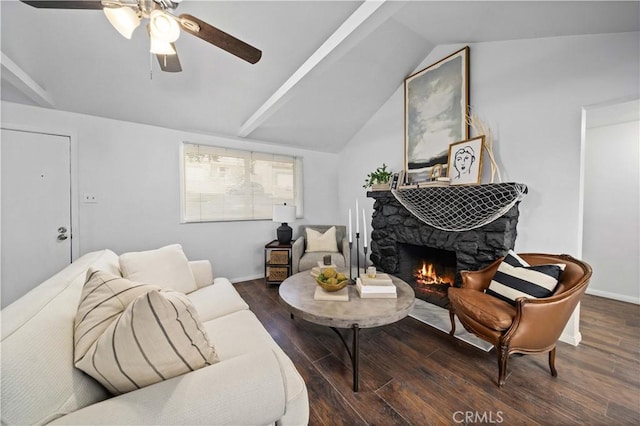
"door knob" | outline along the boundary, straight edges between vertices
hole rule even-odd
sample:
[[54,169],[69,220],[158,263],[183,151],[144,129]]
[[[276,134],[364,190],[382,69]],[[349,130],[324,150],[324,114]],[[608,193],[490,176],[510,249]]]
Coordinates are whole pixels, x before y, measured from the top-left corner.
[[61,227],[59,227],[57,231],[58,231],[59,235],[57,236],[57,240],[62,241],[66,240],[68,238],[67,234],[66,236],[67,228],[63,226]]

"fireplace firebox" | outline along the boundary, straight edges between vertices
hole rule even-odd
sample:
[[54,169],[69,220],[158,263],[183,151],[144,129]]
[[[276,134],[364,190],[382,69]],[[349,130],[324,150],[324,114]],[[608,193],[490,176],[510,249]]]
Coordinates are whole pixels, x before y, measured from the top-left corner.
[[452,251],[410,244],[399,243],[399,262],[397,275],[413,287],[417,297],[439,306],[446,308],[448,304],[447,293],[449,287],[454,285],[456,274],[456,254]]

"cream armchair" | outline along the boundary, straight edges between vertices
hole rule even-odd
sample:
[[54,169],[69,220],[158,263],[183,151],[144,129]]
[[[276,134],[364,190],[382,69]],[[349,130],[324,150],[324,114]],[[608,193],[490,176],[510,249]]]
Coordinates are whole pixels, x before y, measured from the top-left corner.
[[[346,226],[336,225],[301,225],[299,229],[299,236],[295,241],[292,248],[292,273],[297,273],[301,271],[308,270],[317,265],[318,261],[322,261],[325,255],[331,255],[332,261],[338,268],[347,268],[350,264],[350,252],[346,230]],[[337,252],[326,252],[322,251],[314,252],[307,252],[306,234],[306,229],[310,228],[323,234],[333,226],[336,228],[336,238]]]

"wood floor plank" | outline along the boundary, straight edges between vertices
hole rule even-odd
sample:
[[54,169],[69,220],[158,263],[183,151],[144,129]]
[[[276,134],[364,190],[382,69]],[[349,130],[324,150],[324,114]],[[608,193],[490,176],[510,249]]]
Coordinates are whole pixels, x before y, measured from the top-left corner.
[[[442,351],[437,350],[427,355],[414,350],[392,336],[388,335],[380,339],[380,350],[377,354],[379,363],[389,370],[398,382],[409,385],[415,388],[415,393],[423,396],[424,401],[440,401],[439,406],[440,414],[447,414],[450,422],[456,413],[467,412],[492,412],[495,417],[499,411],[504,415],[508,415],[510,423],[524,424],[533,422],[531,418],[524,415],[496,399],[481,386],[474,386],[468,379],[468,375],[462,375],[452,369],[442,368],[441,356],[448,361],[451,357]],[[405,362],[396,362],[402,358]]]
[[405,383],[394,380],[375,392],[379,395],[397,411],[403,413],[404,418],[411,424],[420,425],[434,425],[447,424],[451,422],[451,418],[443,414],[441,409],[436,401],[426,401]]
[[[496,416],[500,415],[501,423],[510,425],[585,424],[640,425],[640,308],[636,305],[585,295],[581,304],[581,331],[584,341],[577,347],[559,342],[556,361],[559,377],[550,376],[546,355],[512,356],[509,361],[507,381],[504,387],[497,387],[497,364],[495,352],[486,353],[412,318],[406,318],[394,324],[361,331],[361,392],[354,393],[351,388],[352,373],[350,360],[340,339],[328,328],[291,318],[279,299],[277,286],[266,287],[261,279],[234,285],[276,341],[289,356],[307,384],[310,403],[310,425],[354,424],[389,425],[457,424],[462,416],[471,416],[462,423],[498,423]],[[350,344],[349,331],[344,332]]]
[[328,382],[343,395],[344,399],[353,407],[358,411],[368,424],[395,424],[400,425],[408,423],[396,411],[374,392],[377,388],[372,389],[367,379],[370,372],[361,370],[362,377],[360,383],[360,392],[353,392],[351,376],[352,372],[350,366],[347,366],[333,356],[330,356],[315,363],[315,365],[322,373]]

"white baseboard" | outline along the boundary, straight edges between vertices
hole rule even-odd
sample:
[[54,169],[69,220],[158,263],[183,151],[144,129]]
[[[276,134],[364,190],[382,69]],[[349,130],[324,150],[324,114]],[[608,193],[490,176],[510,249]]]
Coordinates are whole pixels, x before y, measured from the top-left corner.
[[582,338],[580,331],[575,334],[564,333],[560,336],[559,340],[565,343],[572,344],[570,345],[577,346],[581,342]]
[[256,275],[252,275],[241,277],[230,278],[229,280],[231,283],[235,283],[253,280],[260,279],[264,279],[264,274],[254,274]]
[[586,294],[588,294],[600,297],[621,301],[636,304],[640,304],[640,298],[638,298],[626,295],[599,290],[587,288]]

